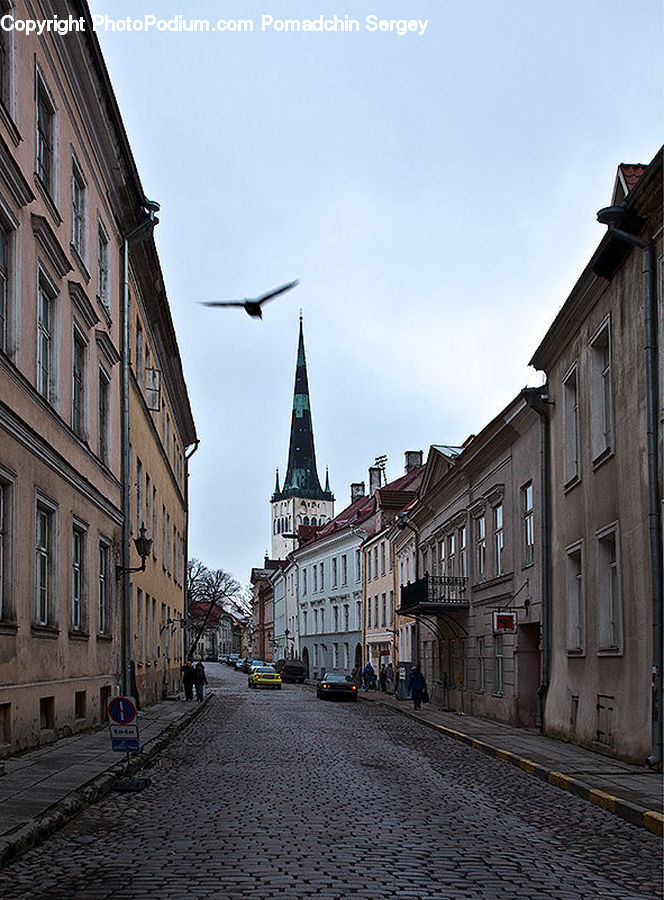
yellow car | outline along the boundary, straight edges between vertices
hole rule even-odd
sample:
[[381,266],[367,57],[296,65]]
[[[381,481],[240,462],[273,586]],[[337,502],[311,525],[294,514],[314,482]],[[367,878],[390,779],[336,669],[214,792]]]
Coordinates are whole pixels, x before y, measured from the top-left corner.
[[272,666],[254,666],[250,671],[248,677],[248,685],[250,688],[263,687],[268,687],[281,689],[282,680],[280,676]]

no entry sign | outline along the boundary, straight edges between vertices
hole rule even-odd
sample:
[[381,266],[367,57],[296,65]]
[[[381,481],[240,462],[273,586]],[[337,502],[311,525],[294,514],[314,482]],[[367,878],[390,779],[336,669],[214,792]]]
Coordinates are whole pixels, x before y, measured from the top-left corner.
[[132,723],[136,717],[136,706],[133,698],[121,696],[116,696],[109,701],[107,709],[109,719],[116,724],[124,725]]

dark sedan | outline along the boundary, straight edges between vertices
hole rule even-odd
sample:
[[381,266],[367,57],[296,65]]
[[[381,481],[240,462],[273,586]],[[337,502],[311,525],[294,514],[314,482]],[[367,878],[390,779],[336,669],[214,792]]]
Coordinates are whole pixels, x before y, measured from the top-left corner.
[[339,674],[327,674],[317,682],[317,697],[320,699],[330,698],[345,699],[357,701],[358,697],[358,693],[357,686],[343,675]]

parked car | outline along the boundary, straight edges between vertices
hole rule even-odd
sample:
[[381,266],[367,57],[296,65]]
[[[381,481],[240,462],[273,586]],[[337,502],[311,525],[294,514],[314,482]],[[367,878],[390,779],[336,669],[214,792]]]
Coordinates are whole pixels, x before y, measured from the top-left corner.
[[355,684],[347,680],[346,676],[339,674],[333,673],[324,675],[318,682],[317,687],[317,695],[318,699],[335,698],[357,701],[358,697],[358,690]]
[[230,653],[226,659],[226,664],[234,668],[236,664],[241,658],[240,654],[236,653]]
[[287,683],[304,683],[306,679],[306,666],[299,660],[291,660],[283,659],[276,662],[274,668],[281,674],[282,682]]
[[266,687],[281,689],[282,680],[281,677],[272,666],[261,665],[252,667],[248,677],[248,684],[249,688]]
[[249,661],[246,659],[238,658],[235,663],[234,668],[239,671],[245,671],[245,664]]

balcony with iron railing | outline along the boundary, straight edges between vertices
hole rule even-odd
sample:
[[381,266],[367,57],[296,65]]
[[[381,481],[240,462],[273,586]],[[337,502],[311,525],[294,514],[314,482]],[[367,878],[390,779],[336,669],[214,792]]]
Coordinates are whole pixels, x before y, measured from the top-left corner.
[[434,614],[438,611],[465,610],[469,608],[469,604],[466,593],[468,579],[464,576],[439,576],[426,574],[422,578],[401,587],[399,614],[405,615],[419,613]]

